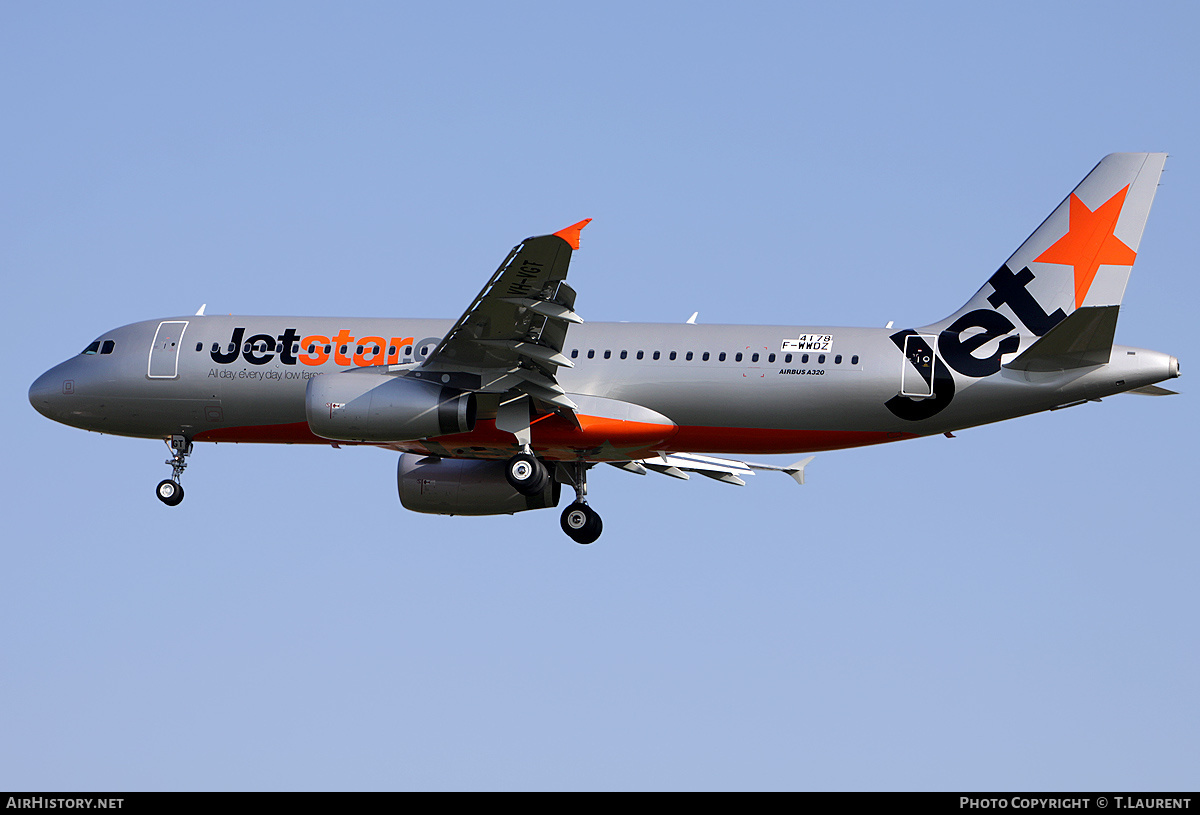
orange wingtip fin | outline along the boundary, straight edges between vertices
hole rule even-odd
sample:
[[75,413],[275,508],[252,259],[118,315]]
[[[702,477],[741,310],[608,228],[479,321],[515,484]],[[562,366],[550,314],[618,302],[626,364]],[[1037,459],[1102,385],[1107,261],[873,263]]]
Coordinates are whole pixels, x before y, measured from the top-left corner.
[[552,234],[566,240],[573,250],[578,250],[581,230],[589,224],[592,219],[587,218]]

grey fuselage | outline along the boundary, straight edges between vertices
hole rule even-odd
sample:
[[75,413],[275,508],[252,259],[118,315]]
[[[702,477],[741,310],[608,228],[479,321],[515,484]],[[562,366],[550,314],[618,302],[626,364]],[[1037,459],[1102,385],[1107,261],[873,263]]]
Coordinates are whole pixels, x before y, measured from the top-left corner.
[[[1178,363],[1168,354],[1114,345],[1107,364],[1036,373],[999,368],[1039,338],[1019,334],[1019,349],[1000,355],[994,339],[974,351],[976,359],[995,355],[997,371],[979,377],[948,368],[936,350],[924,380],[905,351],[904,332],[880,328],[610,323],[586,323],[570,327],[563,352],[575,366],[559,368],[557,382],[567,393],[599,397],[642,406],[667,417],[679,430],[662,445],[668,451],[755,454],[796,453],[863,445],[952,431],[1143,387],[1178,375]],[[70,358],[41,375],[30,389],[30,402],[48,418],[83,429],[126,436],[167,438],[178,434],[197,441],[328,442],[306,429],[305,386],[312,377],[381,363],[402,366],[421,361],[453,324],[453,320],[240,316],[187,316],[129,324],[100,335],[95,351]],[[473,454],[486,458],[503,454],[483,445]],[[939,328],[926,333],[934,350]]]

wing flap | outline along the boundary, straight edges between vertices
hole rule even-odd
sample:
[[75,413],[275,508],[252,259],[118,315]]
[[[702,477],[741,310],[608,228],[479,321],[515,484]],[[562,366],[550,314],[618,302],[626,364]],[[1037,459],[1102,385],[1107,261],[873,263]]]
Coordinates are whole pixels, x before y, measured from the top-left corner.
[[740,461],[690,453],[671,453],[663,452],[654,457],[624,462],[609,462],[618,468],[638,474],[643,474],[648,470],[684,480],[689,478],[688,473],[696,473],[726,483],[744,487],[746,476],[754,475],[755,470],[782,472],[789,475],[801,485],[805,483],[805,468],[815,458],[811,456],[786,466],[781,466]]

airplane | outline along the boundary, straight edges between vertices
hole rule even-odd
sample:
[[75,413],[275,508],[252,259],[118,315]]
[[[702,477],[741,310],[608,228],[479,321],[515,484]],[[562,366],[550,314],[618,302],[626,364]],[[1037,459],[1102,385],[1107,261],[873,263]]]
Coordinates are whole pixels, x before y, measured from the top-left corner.
[[[1155,383],[1180,376],[1179,361],[1169,354],[1113,344],[1118,312],[1167,155],[1163,153],[1125,153],[1106,156],[961,308],[936,323],[917,328],[737,325],[655,324],[587,323],[575,311],[576,292],[564,279],[586,221],[518,243],[458,320],[242,316],[189,315],[138,322],[103,333],[81,352],[40,375],[28,391],[32,407],[54,421],[95,432],[165,440],[173,475],[156,486],[157,498],[170,507],[184,499],[181,478],[195,442],[362,444],[398,451],[397,489],[402,506],[421,513],[488,516],[558,506],[562,484],[577,492],[560,517],[563,531],[581,545],[597,540],[604,524],[587,499],[587,471],[601,462],[643,475],[651,471],[683,479],[694,473],[739,486],[757,470],[780,471],[802,484],[812,453],[936,435],[1124,393],[1173,394]],[[726,456],[810,454],[787,467],[743,462]]]

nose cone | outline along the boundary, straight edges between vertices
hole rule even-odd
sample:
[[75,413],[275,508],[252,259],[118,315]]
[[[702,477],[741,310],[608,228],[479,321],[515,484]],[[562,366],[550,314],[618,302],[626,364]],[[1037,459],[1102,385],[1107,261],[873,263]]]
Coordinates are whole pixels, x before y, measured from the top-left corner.
[[50,419],[57,419],[64,390],[70,387],[57,373],[55,369],[51,369],[37,378],[29,389],[29,400],[32,406],[40,413]]
[[35,380],[29,390],[29,401],[34,408],[44,416],[58,422],[71,423],[68,419],[72,410],[78,407],[76,394],[77,388],[76,380],[82,372],[69,360],[48,370]]

